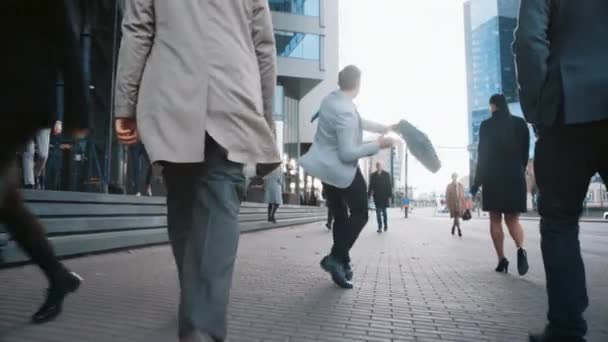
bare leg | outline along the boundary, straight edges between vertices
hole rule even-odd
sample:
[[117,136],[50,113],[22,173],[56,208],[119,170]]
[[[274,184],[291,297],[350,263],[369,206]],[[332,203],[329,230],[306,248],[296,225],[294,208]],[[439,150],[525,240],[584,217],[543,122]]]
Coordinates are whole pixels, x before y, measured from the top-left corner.
[[519,214],[505,214],[505,221],[508,228],[509,232],[515,243],[518,249],[523,248],[524,238],[524,234],[523,229],[519,221]]
[[499,261],[504,258],[504,234],[502,224],[502,214],[500,213],[490,212],[490,225],[491,235],[493,242]]

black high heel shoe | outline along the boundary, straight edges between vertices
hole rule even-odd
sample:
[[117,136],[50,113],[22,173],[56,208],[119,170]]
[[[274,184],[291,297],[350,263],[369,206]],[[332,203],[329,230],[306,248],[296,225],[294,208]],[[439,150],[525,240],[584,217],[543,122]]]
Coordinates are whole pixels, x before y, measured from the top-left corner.
[[509,261],[505,258],[503,258],[499,263],[496,269],[495,268],[496,272],[503,273],[508,273]]

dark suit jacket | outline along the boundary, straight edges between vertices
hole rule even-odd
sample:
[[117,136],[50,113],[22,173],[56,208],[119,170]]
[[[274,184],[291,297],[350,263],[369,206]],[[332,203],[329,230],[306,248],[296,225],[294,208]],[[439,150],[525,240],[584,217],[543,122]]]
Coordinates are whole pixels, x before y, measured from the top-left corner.
[[565,124],[589,123],[608,119],[608,36],[608,0],[521,0],[519,23],[515,33],[514,51],[516,60],[518,80],[520,87],[520,99],[523,111],[528,121],[534,124],[553,125],[561,114]]
[[383,170],[381,174],[376,171],[370,176],[369,192],[368,192],[370,196],[373,196],[375,205],[380,208],[384,208],[389,206],[389,199],[392,198],[392,183],[390,174]]
[[23,126],[50,127],[57,118],[57,75],[62,73],[64,81],[64,128],[88,128],[86,99],[87,89],[84,83],[80,43],[81,23],[81,9],[82,1],[74,0],[3,0],[0,4],[0,26],[4,32],[2,44],[2,76],[5,89],[0,112],[5,117],[11,114],[16,128]]

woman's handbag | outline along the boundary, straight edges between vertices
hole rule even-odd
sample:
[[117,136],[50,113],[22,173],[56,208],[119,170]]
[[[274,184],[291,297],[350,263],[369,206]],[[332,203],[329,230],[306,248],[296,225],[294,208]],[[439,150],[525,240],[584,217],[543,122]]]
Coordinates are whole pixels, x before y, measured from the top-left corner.
[[464,213],[463,214],[462,218],[464,221],[468,221],[472,219],[472,215],[469,209],[466,209]]

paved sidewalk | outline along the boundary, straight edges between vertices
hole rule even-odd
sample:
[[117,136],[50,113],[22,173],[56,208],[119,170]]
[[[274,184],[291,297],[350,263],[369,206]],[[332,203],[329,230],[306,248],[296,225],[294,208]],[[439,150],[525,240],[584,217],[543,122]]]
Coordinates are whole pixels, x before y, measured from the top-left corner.
[[[493,272],[496,260],[487,231],[487,222],[480,218],[464,225],[464,239],[449,235],[449,220],[422,211],[416,212],[407,221],[395,210],[391,215],[389,233],[377,234],[372,219],[355,246],[353,256],[356,284],[353,290],[339,290],[317,264],[330,247],[331,237],[322,224],[248,234],[242,236],[230,307],[230,341],[527,341],[527,331],[543,328],[546,307],[546,299],[536,223],[525,221],[531,268],[530,274],[523,279],[515,275],[515,266],[510,276]],[[172,256],[168,247],[162,246],[68,260],[69,266],[82,275],[86,282],[81,291],[67,299],[64,315],[55,322],[41,326],[28,325],[27,320],[42,298],[45,283],[35,267],[0,270],[0,342],[58,341],[108,342],[112,341],[145,342],[176,341],[177,286]],[[588,312],[592,342],[608,341],[608,274],[606,264],[608,253],[608,227],[604,224],[587,224],[583,241],[592,304]],[[508,239],[505,246],[512,263],[516,265],[514,245]]]

